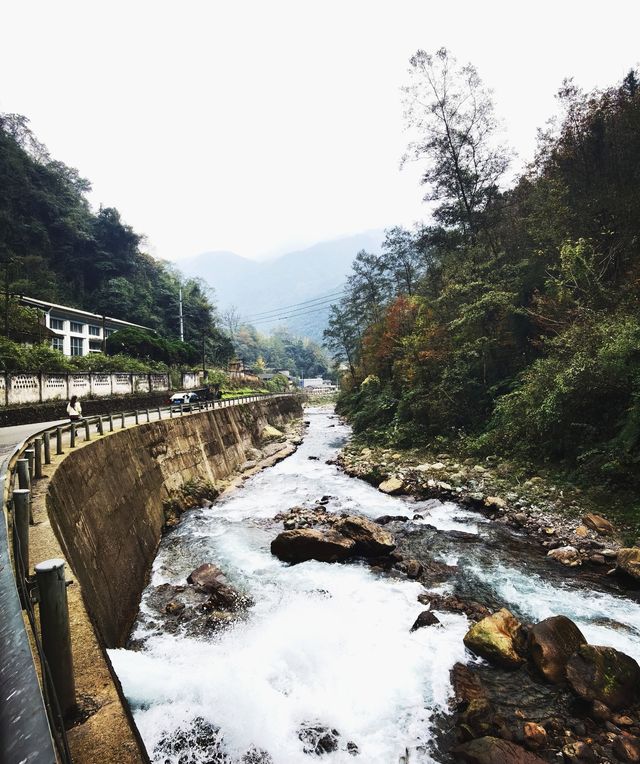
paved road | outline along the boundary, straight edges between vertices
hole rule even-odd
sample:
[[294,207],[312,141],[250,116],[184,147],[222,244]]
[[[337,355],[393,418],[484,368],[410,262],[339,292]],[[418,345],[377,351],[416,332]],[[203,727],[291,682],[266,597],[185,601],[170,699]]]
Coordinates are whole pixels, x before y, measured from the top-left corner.
[[34,423],[0,428],[0,466],[11,454],[17,445],[34,433],[45,428],[67,423],[68,419],[45,422]]

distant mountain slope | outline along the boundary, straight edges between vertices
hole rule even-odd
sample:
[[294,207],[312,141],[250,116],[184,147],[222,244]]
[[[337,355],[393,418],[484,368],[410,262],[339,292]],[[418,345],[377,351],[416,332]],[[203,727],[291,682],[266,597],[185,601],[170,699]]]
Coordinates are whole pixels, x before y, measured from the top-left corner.
[[[186,275],[203,278],[216,291],[216,302],[222,311],[234,304],[246,319],[261,331],[266,333],[276,326],[286,325],[292,332],[320,341],[327,320],[328,306],[318,308],[311,305],[306,315],[302,315],[305,310],[283,310],[289,306],[340,291],[356,253],[362,249],[378,253],[383,237],[383,231],[370,231],[364,233],[316,244],[306,249],[285,254],[274,259],[259,262],[250,260],[230,252],[208,252],[178,264]],[[296,312],[301,314],[283,319],[266,318],[255,315],[282,309],[283,314]]]

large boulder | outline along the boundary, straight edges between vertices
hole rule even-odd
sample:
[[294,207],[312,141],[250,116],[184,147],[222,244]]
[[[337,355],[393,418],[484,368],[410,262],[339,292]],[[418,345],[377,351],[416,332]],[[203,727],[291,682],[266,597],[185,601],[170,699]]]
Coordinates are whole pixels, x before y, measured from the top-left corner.
[[584,525],[602,535],[610,535],[614,533],[614,528],[611,522],[602,516],[592,513],[588,513],[582,518]]
[[552,683],[560,683],[565,681],[565,670],[568,659],[580,646],[586,644],[587,641],[580,630],[573,621],[561,614],[544,620],[534,625],[529,631],[528,644],[531,657],[538,670]]
[[367,557],[376,557],[391,553],[396,546],[394,537],[388,532],[384,530],[375,522],[359,516],[348,516],[340,521],[335,527],[337,531],[355,544],[355,554]]
[[614,709],[624,708],[635,702],[640,693],[640,667],[634,659],[610,647],[583,645],[567,661],[566,674],[570,686],[578,696],[587,700],[597,700]]
[[521,640],[522,627],[518,620],[508,610],[503,608],[495,613],[484,618],[470,628],[464,638],[464,643],[466,647],[476,654],[499,666],[510,669],[518,668],[523,662],[523,658],[518,654],[516,647],[517,642]]
[[227,580],[222,570],[214,564],[210,563],[204,563],[193,571],[187,578],[187,583],[193,585],[200,591],[210,593],[216,588],[219,583],[227,583]]
[[281,533],[271,542],[271,552],[282,561],[292,563],[298,563],[313,559],[322,562],[333,562],[343,560],[354,554],[356,545],[354,541],[334,531],[322,531],[308,528],[304,529],[287,530]]
[[624,548],[619,550],[617,556],[617,562],[618,568],[631,577],[640,582],[640,547],[631,547],[629,548]]
[[267,424],[263,429],[261,433],[261,442],[280,441],[284,440],[285,436],[283,432],[269,424]]
[[543,764],[544,760],[515,743],[491,736],[484,736],[458,746],[452,750],[456,761],[466,762],[470,764]]
[[379,484],[378,488],[381,492],[392,495],[396,495],[402,493],[404,490],[404,484],[402,480],[396,477],[392,477],[384,481]]

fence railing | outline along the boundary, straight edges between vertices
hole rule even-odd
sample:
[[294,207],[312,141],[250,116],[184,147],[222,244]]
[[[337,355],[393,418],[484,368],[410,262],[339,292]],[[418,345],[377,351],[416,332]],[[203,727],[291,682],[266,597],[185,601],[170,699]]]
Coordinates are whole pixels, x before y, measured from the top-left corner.
[[[0,470],[0,494],[5,508],[0,521],[0,689],[0,764],[27,762],[31,764],[72,764],[63,718],[69,707],[69,682],[60,688],[60,666],[64,645],[46,643],[52,637],[37,629],[34,604],[38,596],[29,567],[29,525],[31,482],[43,478],[43,466],[52,462],[52,454],[61,455],[97,435],[134,426],[258,401],[267,398],[291,397],[286,394],[254,394],[219,400],[173,404],[142,410],[122,411],[115,414],[90,416],[80,420],[42,429],[19,444]],[[52,573],[64,568],[63,561],[51,560],[46,567],[41,562],[37,568]],[[57,587],[58,595],[65,590],[63,572],[62,583]],[[38,660],[42,685],[38,679],[35,660]],[[27,626],[35,648],[35,656],[31,649]],[[60,612],[59,602],[49,609]]]

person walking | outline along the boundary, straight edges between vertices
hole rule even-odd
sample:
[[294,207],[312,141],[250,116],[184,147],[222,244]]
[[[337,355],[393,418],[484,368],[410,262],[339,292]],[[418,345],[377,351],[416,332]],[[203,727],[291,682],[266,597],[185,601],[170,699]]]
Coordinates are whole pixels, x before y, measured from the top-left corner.
[[75,394],[71,398],[67,406],[67,414],[71,421],[79,421],[82,417],[82,410],[80,402]]

